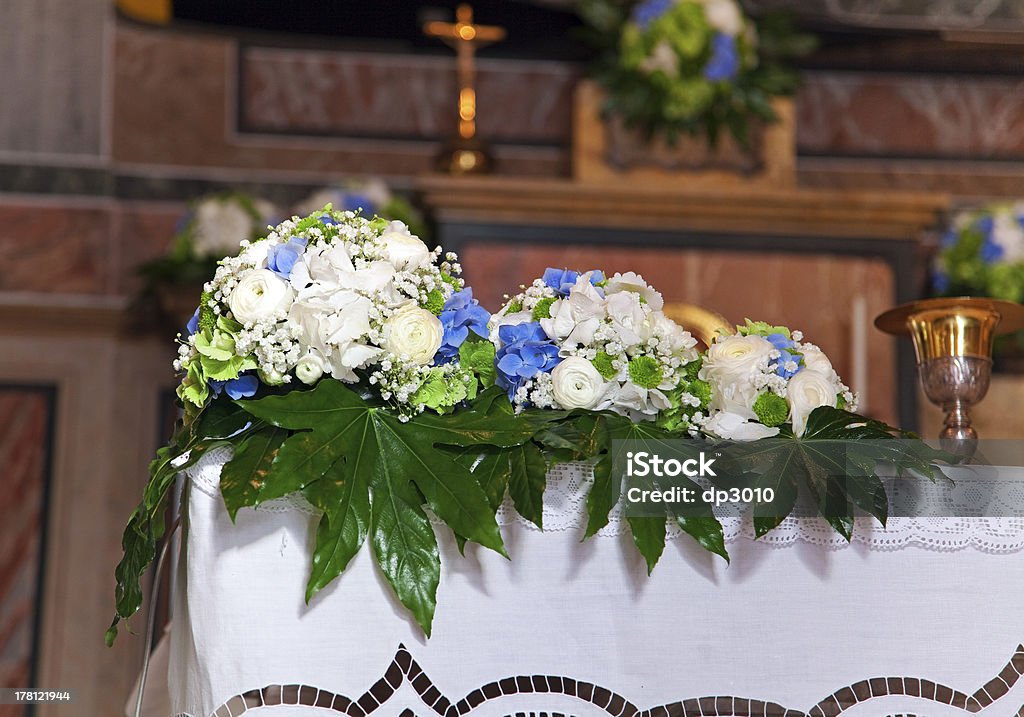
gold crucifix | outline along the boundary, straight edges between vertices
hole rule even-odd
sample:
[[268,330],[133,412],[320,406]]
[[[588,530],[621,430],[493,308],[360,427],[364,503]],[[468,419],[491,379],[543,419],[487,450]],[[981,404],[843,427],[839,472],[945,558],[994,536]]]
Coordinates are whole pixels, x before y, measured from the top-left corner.
[[469,3],[457,6],[455,23],[435,21],[426,23],[423,27],[424,34],[440,39],[455,50],[457,54],[458,108],[459,118],[458,133],[461,141],[453,153],[447,153],[442,160],[443,167],[452,173],[470,173],[484,171],[489,164],[482,147],[475,143],[477,107],[475,84],[476,77],[475,54],[479,48],[506,38],[506,31],[503,27],[479,25],[473,23],[473,11]]

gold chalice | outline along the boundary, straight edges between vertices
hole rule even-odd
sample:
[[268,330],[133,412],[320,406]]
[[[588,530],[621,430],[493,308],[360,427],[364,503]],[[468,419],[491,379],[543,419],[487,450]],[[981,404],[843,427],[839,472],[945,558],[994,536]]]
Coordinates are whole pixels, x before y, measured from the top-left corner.
[[1013,332],[1024,328],[1024,306],[1013,302],[983,298],[958,297],[922,300],[903,305],[885,312],[875,319],[875,326],[882,331],[897,335],[910,335],[914,344],[921,384],[929,400],[946,412],[944,426],[939,436],[943,448],[962,455],[972,455],[976,447],[977,433],[971,424],[969,409],[983,399],[987,392],[991,375],[993,340],[996,335]]

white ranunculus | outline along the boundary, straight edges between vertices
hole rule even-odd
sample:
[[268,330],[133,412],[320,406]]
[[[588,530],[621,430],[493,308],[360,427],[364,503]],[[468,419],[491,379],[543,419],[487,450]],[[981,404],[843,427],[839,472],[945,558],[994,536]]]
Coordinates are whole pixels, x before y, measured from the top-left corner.
[[746,441],[753,441],[778,435],[780,431],[778,427],[768,427],[756,421],[748,421],[744,416],[730,412],[723,411],[714,414],[702,427],[704,431],[725,440]]
[[413,304],[407,304],[393,313],[384,324],[382,334],[382,346],[396,356],[403,357],[418,365],[425,365],[431,362],[442,343],[444,330],[440,320],[433,314]]
[[830,361],[824,353],[816,346],[810,344],[806,344],[801,347],[800,351],[803,357],[803,370],[807,370],[819,373],[829,377],[834,376],[834,370]]
[[196,255],[203,257],[213,256],[222,257],[236,254],[242,241],[252,237],[254,226],[253,218],[239,202],[228,199],[208,199],[201,202],[196,208],[193,223],[193,243]]
[[327,366],[322,355],[317,349],[312,349],[298,361],[295,367],[295,373],[299,380],[306,385],[311,385],[317,382],[322,376]]
[[563,360],[554,368],[551,374],[553,396],[558,405],[565,409],[590,409],[597,405],[604,395],[608,384],[589,360],[574,355]]
[[733,0],[705,0],[705,13],[709,24],[716,30],[727,35],[735,37],[743,30],[743,16],[739,5]]
[[251,325],[257,321],[270,319],[285,313],[292,304],[294,292],[288,282],[266,269],[257,269],[243,276],[228,297],[228,305],[235,319],[244,325]]
[[618,292],[632,292],[640,295],[652,310],[657,311],[663,309],[664,303],[662,295],[647,284],[643,277],[633,272],[627,272],[623,274],[617,273],[607,281],[604,287],[605,294],[610,297]]
[[711,407],[716,410],[735,413],[745,418],[756,418],[752,408],[759,391],[753,380],[766,369],[774,349],[773,345],[763,337],[754,335],[734,335],[718,338],[709,349],[701,370],[701,376],[711,384],[712,393]]
[[809,414],[815,409],[822,406],[836,406],[838,387],[830,378],[816,371],[803,370],[794,375],[789,381],[787,387],[787,396],[791,409],[791,418],[794,434],[799,437],[803,434]]
[[392,221],[380,237],[384,250],[384,257],[399,270],[413,270],[427,266],[430,262],[430,251],[424,242],[410,232],[407,226],[399,221]]

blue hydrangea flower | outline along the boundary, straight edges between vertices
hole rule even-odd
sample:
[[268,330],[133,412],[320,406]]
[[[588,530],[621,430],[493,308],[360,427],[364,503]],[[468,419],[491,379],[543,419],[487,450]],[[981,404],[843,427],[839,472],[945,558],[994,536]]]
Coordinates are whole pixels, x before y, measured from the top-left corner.
[[736,77],[740,66],[739,54],[733,37],[719,32],[713,36],[711,45],[712,55],[704,69],[704,77],[710,81],[729,81]]
[[189,336],[195,334],[198,329],[199,320],[200,314],[200,307],[197,307],[191,319],[187,323],[186,328]]
[[287,243],[274,246],[268,251],[268,264],[267,268],[285,280],[289,279],[295,263],[305,250],[308,240],[304,237],[292,237]]
[[246,374],[230,380],[225,381],[211,380],[209,382],[210,389],[215,398],[223,392],[226,392],[231,399],[236,400],[250,397],[256,393],[259,383],[257,376],[250,374]]
[[437,364],[450,362],[458,356],[459,347],[467,340],[470,331],[482,338],[488,338],[489,334],[487,326],[491,314],[473,298],[472,289],[468,287],[451,295],[445,303],[439,317],[444,329],[443,339],[435,360]]
[[[553,289],[558,296],[568,296],[571,290],[578,280],[580,273],[572,270],[567,269],[547,268],[544,273],[542,279],[545,285]],[[590,273],[590,283],[595,286],[606,279],[604,275],[600,270],[592,270]]]
[[530,322],[517,325],[506,325],[499,328],[499,336],[503,345],[496,354],[497,384],[506,390],[512,399],[523,381],[535,377],[538,373],[549,373],[561,360],[558,354],[558,348],[546,335],[538,322]]
[[320,217],[320,222],[325,225],[334,226],[339,224],[334,218],[329,215],[324,215]]
[[932,286],[935,291],[939,293],[944,293],[948,291],[950,287],[950,280],[948,275],[940,270],[934,269],[931,276],[932,282]]
[[[782,333],[772,333],[765,337],[781,355],[778,358],[771,361],[770,366],[773,367],[776,374],[784,378],[790,378],[801,370],[800,355],[791,353],[796,347],[796,342]],[[785,366],[792,361],[795,365],[795,368],[789,369]]]
[[942,249],[947,249],[951,248],[957,244],[959,240],[959,234],[954,230],[950,229],[945,232],[941,238],[940,245]]
[[647,29],[650,24],[665,14],[673,6],[673,0],[643,0],[634,9],[632,15],[633,21],[643,29]]
[[348,211],[357,211],[361,209],[365,215],[371,216],[376,213],[376,208],[374,203],[367,196],[357,193],[352,193],[343,195],[342,204],[342,209]]

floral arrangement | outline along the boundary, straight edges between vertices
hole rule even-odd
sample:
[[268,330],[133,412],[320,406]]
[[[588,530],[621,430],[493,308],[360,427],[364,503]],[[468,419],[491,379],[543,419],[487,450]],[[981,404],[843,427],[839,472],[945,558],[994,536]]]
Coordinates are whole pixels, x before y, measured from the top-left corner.
[[404,419],[428,408],[441,413],[476,393],[477,377],[458,363],[458,350],[472,332],[485,339],[488,314],[472,297],[472,290],[464,287],[454,254],[441,258],[439,248],[432,251],[401,222],[365,218],[351,211],[337,211],[329,205],[304,219],[289,218],[258,242],[243,241],[239,256],[224,258],[205,290],[180,346],[175,368],[185,376],[177,392],[182,400],[200,409],[223,390],[233,399],[252,397],[260,386],[286,386],[296,380],[310,387],[326,376],[348,384],[364,382]]
[[978,295],[1019,302],[1024,300],[1024,202],[994,204],[956,214],[949,229],[942,238],[940,250],[933,265],[932,286],[936,296]]
[[581,0],[577,7],[594,45],[601,51],[592,72],[608,94],[606,110],[622,117],[628,126],[640,129],[648,138],[661,134],[673,143],[680,134],[704,135],[713,146],[724,128],[744,146],[749,144],[751,120],[775,121],[770,98],[794,92],[798,78],[788,63],[815,48],[815,38],[795,32],[785,16],[769,15],[757,23],[745,15],[737,0]]
[[169,254],[144,265],[139,269],[149,288],[170,284],[194,285],[203,283],[212,277],[221,257],[238,253],[242,241],[257,239],[280,214],[270,202],[234,191],[207,195],[194,200],[179,222],[176,234]]
[[562,269],[548,269],[543,276],[508,301],[492,318],[490,335],[496,349],[497,384],[506,390],[517,411],[529,407],[610,411],[635,421],[650,420],[675,428],[698,429],[692,419],[707,407],[708,385],[697,378],[698,361],[697,340],[663,314],[664,297],[633,272],[606,277],[602,271],[579,272]]
[[376,215],[389,220],[400,221],[407,225],[416,236],[426,239],[426,226],[422,214],[404,198],[393,193],[385,182],[379,179],[371,178],[350,181],[321,188],[295,206],[292,211],[299,216],[304,216],[316,211],[328,203],[339,210],[352,211],[359,211],[368,216]]
[[803,341],[802,332],[749,320],[732,335],[719,336],[707,351],[699,376],[709,384],[711,397],[710,416],[702,425],[702,430],[709,435],[725,439],[745,441],[778,436],[784,424],[788,424],[790,432],[797,437],[803,436],[810,413],[823,406],[856,411],[857,398],[841,381],[825,354],[815,345]]
[[[233,457],[222,467],[220,487],[228,514],[297,492],[321,512],[306,593],[308,601],[340,574],[366,541],[394,593],[429,636],[441,572],[437,537],[427,509],[452,532],[461,549],[471,542],[507,556],[495,515],[507,496],[521,515],[542,528],[546,471],[560,461],[589,461],[594,471],[586,499],[586,538],[605,526],[622,493],[623,476],[612,471],[614,442],[688,438],[695,451],[724,439],[744,441],[752,460],[738,463],[743,481],[773,488],[773,505],[755,507],[754,519],[759,535],[773,529],[792,509],[799,491],[829,498],[825,518],[849,539],[856,508],[885,521],[887,502],[874,466],[878,460],[931,476],[940,453],[923,446],[898,450],[871,446],[909,435],[851,412],[856,402],[821,351],[787,328],[749,321],[733,336],[721,336],[702,356],[692,335],[663,315],[663,297],[638,274],[550,268],[492,315],[475,300],[454,254],[429,249],[403,223],[327,207],[290,219],[220,263],[179,346],[183,419],[150,468],[150,482],[123,535],[124,557],[117,568],[116,614],[106,639],[113,642],[119,621],[137,612],[142,600],[140,580],[165,532],[164,505],[176,475],[216,446],[230,445]],[[663,552],[669,520],[706,549],[728,559],[722,526],[709,504],[681,517],[626,516],[635,545],[653,571]],[[821,444],[868,438],[851,475],[837,477]]]

